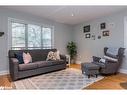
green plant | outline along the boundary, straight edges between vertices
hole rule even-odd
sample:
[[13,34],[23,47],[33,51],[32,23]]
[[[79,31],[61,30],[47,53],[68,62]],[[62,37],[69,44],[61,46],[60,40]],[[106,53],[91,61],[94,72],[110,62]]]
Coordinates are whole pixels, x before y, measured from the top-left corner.
[[75,58],[77,54],[77,47],[75,42],[71,41],[72,42],[68,42],[67,46],[67,50],[70,56],[71,60],[75,59]]

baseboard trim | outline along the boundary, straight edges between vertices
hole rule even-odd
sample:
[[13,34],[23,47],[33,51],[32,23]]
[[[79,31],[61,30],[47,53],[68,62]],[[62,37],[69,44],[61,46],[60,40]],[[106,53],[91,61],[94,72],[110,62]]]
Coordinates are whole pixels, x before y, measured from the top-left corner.
[[0,75],[4,75],[9,74],[9,71],[0,71]]
[[119,71],[120,73],[124,73],[127,74],[127,69],[120,69]]

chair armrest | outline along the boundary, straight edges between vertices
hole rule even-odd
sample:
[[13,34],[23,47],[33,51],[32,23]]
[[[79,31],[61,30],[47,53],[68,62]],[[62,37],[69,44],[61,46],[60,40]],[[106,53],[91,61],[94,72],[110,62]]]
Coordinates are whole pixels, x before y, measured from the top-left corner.
[[118,61],[114,61],[112,60],[106,59],[106,63],[118,63]]
[[117,64],[119,63],[114,61],[108,60],[106,58],[106,60],[105,64],[106,68],[115,69],[117,68],[119,64]]
[[60,54],[60,59],[64,60],[65,62],[66,60],[66,56],[62,54]]
[[94,56],[93,56],[93,62],[100,62],[98,61],[102,58]]

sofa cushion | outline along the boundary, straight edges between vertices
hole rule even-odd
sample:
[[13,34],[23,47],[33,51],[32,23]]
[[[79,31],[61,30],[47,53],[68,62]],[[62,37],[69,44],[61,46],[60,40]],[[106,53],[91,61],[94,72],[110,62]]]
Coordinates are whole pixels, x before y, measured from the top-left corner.
[[38,68],[38,64],[37,63],[39,62],[33,62],[35,63],[25,64],[19,64],[19,70],[23,71],[24,70],[29,70]]
[[55,61],[49,61],[54,65],[64,64],[66,62],[62,60],[57,60]]
[[55,65],[64,64],[64,61],[62,60],[58,60],[60,61],[40,61],[36,64],[38,64],[38,67],[42,67],[51,66]]

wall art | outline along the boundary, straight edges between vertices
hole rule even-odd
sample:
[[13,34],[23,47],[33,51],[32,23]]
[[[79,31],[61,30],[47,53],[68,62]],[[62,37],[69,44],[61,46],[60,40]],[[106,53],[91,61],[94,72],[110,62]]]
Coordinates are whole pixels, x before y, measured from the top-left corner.
[[103,31],[102,35],[105,36],[109,36],[109,30],[105,31]]
[[83,27],[83,31],[84,33],[89,32],[90,32],[90,25],[85,26]]
[[106,23],[101,23],[100,26],[101,31],[102,29],[106,29]]
[[91,36],[90,32],[89,34],[88,32],[86,35],[85,33],[85,38],[90,38]]

